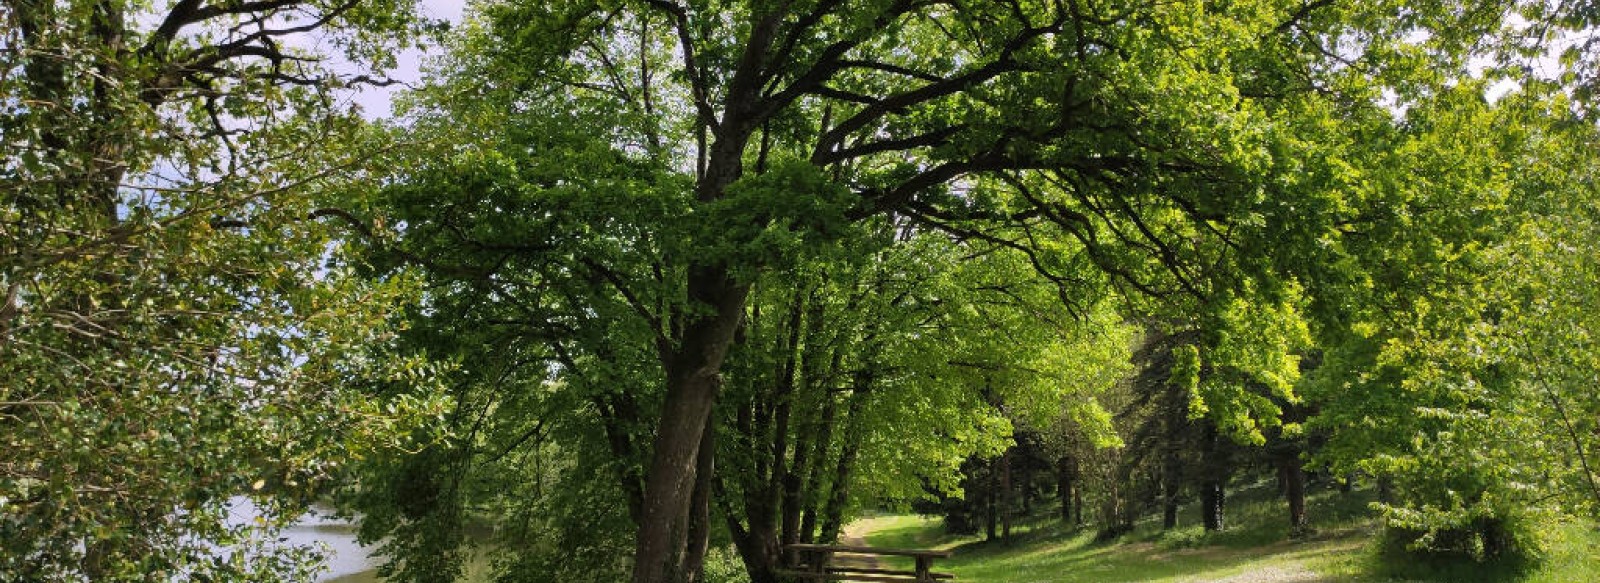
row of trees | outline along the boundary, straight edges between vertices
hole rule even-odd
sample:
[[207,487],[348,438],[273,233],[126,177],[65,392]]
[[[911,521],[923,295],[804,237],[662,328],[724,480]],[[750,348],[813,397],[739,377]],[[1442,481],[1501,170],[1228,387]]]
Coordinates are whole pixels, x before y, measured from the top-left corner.
[[[1551,115],[1550,107],[1569,107],[1563,99],[1538,105],[1513,98],[1485,107],[1475,87],[1443,95],[1437,109],[1408,112],[1419,134],[1389,145],[1402,155],[1443,156],[1484,173],[1471,184],[1455,184],[1452,193],[1470,195],[1468,207],[1441,214],[1424,213],[1431,222],[1412,232],[1388,232],[1371,250],[1405,273],[1370,274],[1391,283],[1363,282],[1353,311],[1339,314],[1349,326],[1330,334],[1325,322],[1298,358],[1303,375],[1289,399],[1251,381],[1239,384],[1278,412],[1260,434],[1242,436],[1195,403],[1205,396],[1181,383],[1179,351],[1207,333],[1200,329],[1147,333],[1133,360],[1142,368],[1127,379],[1130,445],[1113,465],[1120,471],[1101,484],[1102,526],[1112,533],[1160,500],[1165,524],[1171,526],[1175,501],[1187,490],[1200,500],[1208,529],[1221,528],[1221,487],[1242,460],[1261,460],[1274,467],[1288,501],[1291,529],[1305,529],[1304,473],[1308,467],[1376,487],[1390,537],[1407,548],[1479,559],[1537,556],[1541,547],[1539,527],[1567,516],[1592,518],[1596,511],[1594,402],[1574,375],[1552,384],[1550,374],[1585,375],[1595,370],[1583,361],[1592,323],[1557,314],[1588,301],[1578,295],[1592,274],[1593,248],[1566,228],[1594,221],[1594,212],[1568,205],[1591,195],[1593,163],[1581,161],[1593,128],[1583,121],[1538,127],[1527,115]],[[1120,489],[1145,489],[1144,504],[1121,513]],[[1512,136],[1480,133],[1490,126],[1515,129]]]
[[[303,42],[313,32],[374,74],[392,52],[431,28],[403,4],[361,1],[141,3],[37,0],[1,7],[0,104],[4,132],[0,331],[0,568],[30,578],[134,578],[179,573],[280,577],[295,558],[214,551],[251,534],[218,521],[230,496],[253,492],[285,519],[332,486],[408,580],[445,580],[459,573],[469,521],[493,515],[512,579],[702,581],[709,548],[732,544],[753,581],[774,581],[783,543],[831,539],[862,504],[961,493],[963,462],[982,480],[1027,482],[1045,467],[1006,453],[1027,431],[1066,423],[1084,455],[1052,461],[1069,495],[1093,472],[1125,472],[1097,455],[1145,463],[1150,490],[1170,508],[1185,483],[1220,510],[1229,448],[1272,447],[1290,484],[1304,462],[1392,481],[1384,519],[1408,544],[1485,556],[1538,548],[1524,526],[1549,513],[1591,515],[1599,509],[1592,346],[1596,269],[1589,5],[1564,3],[1108,2],[1011,0],[985,3],[896,0],[488,2],[447,37],[430,82],[407,95],[406,117],[368,125],[338,106],[339,89],[374,77],[333,74]],[[1523,66],[1568,45],[1559,76]],[[1140,493],[1105,496],[1121,522]],[[1119,429],[1112,413],[1142,407],[1141,423]],[[1294,439],[1325,435],[1309,461]]]
[[[1287,507],[1287,530],[1292,537],[1310,533],[1306,502],[1309,466],[1318,461],[1315,452],[1324,439],[1303,432],[1309,408],[1303,400],[1278,400],[1280,424],[1262,432],[1260,441],[1234,439],[1211,418],[1194,412],[1190,392],[1173,380],[1175,350],[1195,340],[1194,333],[1166,334],[1152,332],[1139,337],[1130,356],[1133,368],[1096,396],[1100,402],[1116,409],[1114,428],[1125,440],[1118,448],[1094,444],[1074,420],[1060,417],[1040,428],[1020,428],[1013,435],[1015,444],[997,459],[972,458],[963,468],[964,497],[941,497],[939,505],[920,507],[943,515],[947,532],[974,534],[982,527],[987,541],[1008,538],[1013,521],[1033,518],[1037,499],[1050,499],[1061,522],[1078,526],[1093,525],[1101,538],[1113,538],[1132,530],[1138,519],[1159,514],[1163,530],[1178,527],[1180,506],[1196,503],[1205,531],[1222,531],[1227,524],[1226,500],[1233,486],[1272,476]],[[1346,492],[1354,486],[1349,475],[1339,483]],[[1083,515],[1086,499],[1090,517]]]

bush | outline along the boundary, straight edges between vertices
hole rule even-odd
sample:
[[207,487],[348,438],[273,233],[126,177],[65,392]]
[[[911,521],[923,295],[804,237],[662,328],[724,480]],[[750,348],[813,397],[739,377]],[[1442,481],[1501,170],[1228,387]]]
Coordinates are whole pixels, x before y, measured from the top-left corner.
[[1157,547],[1166,550],[1197,548],[1204,546],[1208,543],[1209,535],[1200,525],[1190,527],[1169,529],[1161,533],[1155,541]]
[[1413,509],[1383,506],[1385,529],[1383,542],[1386,552],[1447,560],[1479,563],[1536,564],[1547,548],[1547,534],[1541,531],[1540,525],[1554,522],[1553,513],[1536,509],[1515,510],[1499,509],[1483,506],[1457,508],[1449,511],[1428,507]]
[[709,549],[704,565],[705,583],[750,583],[750,579],[742,561],[733,549],[726,547],[716,547]]
[[1396,578],[1462,581],[1499,581],[1513,579],[1534,569],[1545,555],[1551,534],[1543,526],[1556,523],[1552,517],[1536,510],[1495,516],[1480,515],[1465,521],[1441,522],[1430,529],[1397,525],[1391,520],[1384,530],[1381,545],[1382,571]]

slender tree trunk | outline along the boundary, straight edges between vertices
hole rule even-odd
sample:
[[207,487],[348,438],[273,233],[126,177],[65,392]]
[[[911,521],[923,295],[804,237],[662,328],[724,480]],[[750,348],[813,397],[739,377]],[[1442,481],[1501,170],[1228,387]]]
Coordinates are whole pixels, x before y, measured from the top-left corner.
[[1291,536],[1297,537],[1306,534],[1309,526],[1306,509],[1306,477],[1298,456],[1283,459],[1281,463],[1281,473],[1285,486],[1285,494],[1288,504],[1291,529]]
[[[611,455],[618,460],[634,460],[634,446],[627,428],[637,421],[637,407],[631,396],[625,392],[610,396],[595,396],[593,402],[601,413],[603,429]],[[625,496],[630,519],[636,526],[642,521],[642,483],[636,463],[621,463],[616,465],[615,476]],[[574,365],[572,370],[579,370]]]
[[1073,495],[1075,487],[1074,483],[1076,478],[1074,464],[1071,456],[1061,456],[1057,462],[1057,489],[1060,505],[1060,518],[1063,523],[1070,523],[1073,519]]
[[1012,454],[1015,447],[1004,452],[999,460],[1000,466],[1000,481],[998,493],[999,499],[999,510],[1002,530],[1001,535],[1002,539],[1010,539],[1012,523],[1012,492],[1013,486],[1011,462]]
[[792,466],[788,456],[791,448],[789,441],[792,410],[799,379],[801,325],[804,312],[804,291],[796,290],[785,325],[787,333],[783,347],[785,358],[774,399],[777,405],[772,452],[772,474],[769,487],[776,499],[771,500],[778,528],[778,546],[798,541],[798,513],[799,479],[796,473],[803,462],[805,444],[803,439],[797,439],[793,445],[794,457]]
[[1207,423],[1202,433],[1203,448],[1200,471],[1200,500],[1202,504],[1203,524],[1207,531],[1222,531],[1225,527],[1225,487],[1231,473],[1231,459],[1228,438],[1220,434],[1214,425]]
[[849,498],[849,484],[864,435],[866,423],[861,418],[863,410],[874,386],[876,377],[871,367],[876,366],[876,350],[870,352],[865,364],[867,368],[857,373],[855,381],[855,393],[851,395],[846,418],[842,420],[845,428],[841,450],[825,512],[819,540],[824,543],[835,543],[841,529],[844,510]]
[[821,501],[817,496],[822,489],[826,474],[828,453],[832,445],[837,423],[838,402],[829,385],[838,377],[841,368],[844,350],[834,348],[829,360],[828,370],[813,381],[822,395],[822,406],[821,419],[811,457],[810,467],[803,490],[810,498],[805,502],[800,529],[801,542],[808,543],[814,542],[818,533],[819,513]]
[[714,421],[708,421],[707,426],[703,431],[697,458],[695,486],[692,494],[686,555],[684,560],[685,578],[689,583],[699,583],[705,581],[704,562],[709,546],[711,526],[710,502],[712,495],[712,479],[714,475],[715,425]]
[[1162,526],[1163,530],[1170,530],[1177,527],[1178,521],[1178,512],[1179,508],[1177,503],[1173,499],[1168,499],[1163,505],[1163,519]]
[[[831,443],[831,436],[834,429],[837,405],[832,395],[825,397],[820,426],[813,449],[811,466],[803,491],[813,496],[821,489],[827,451]],[[810,543],[815,540],[818,517],[818,504],[814,503],[805,504],[800,527],[801,542]]]
[[[1600,505],[1600,483],[1589,463],[1589,455],[1570,415],[1564,401],[1543,373],[1539,358],[1534,358],[1534,379],[1543,389],[1549,402],[1558,415],[1559,420],[1569,439],[1591,495],[1593,501]],[[1531,354],[1535,352],[1531,343],[1524,337],[1524,345]],[[1593,512],[1600,515],[1600,506]]]
[[985,532],[987,541],[993,541],[997,539],[997,525],[998,511],[997,504],[999,485],[999,472],[995,464],[991,464],[988,473],[988,485],[985,495]]
[[1082,484],[1075,483],[1073,490],[1074,518],[1073,522],[1077,526],[1081,526],[1084,524],[1083,513]]
[[1032,512],[1034,472],[1033,456],[1024,459],[1025,463],[1020,467],[1021,477],[1020,481],[1021,509],[1022,516],[1030,516]]
[[1220,480],[1209,479],[1201,484],[1200,493],[1200,500],[1202,505],[1203,523],[1205,530],[1214,532],[1224,530],[1225,526],[1224,518],[1225,496],[1224,484]]
[[1163,529],[1171,529],[1176,527],[1178,522],[1178,510],[1183,476],[1181,460],[1177,454],[1175,443],[1168,443],[1163,460],[1163,469],[1161,482],[1162,488],[1163,522]]

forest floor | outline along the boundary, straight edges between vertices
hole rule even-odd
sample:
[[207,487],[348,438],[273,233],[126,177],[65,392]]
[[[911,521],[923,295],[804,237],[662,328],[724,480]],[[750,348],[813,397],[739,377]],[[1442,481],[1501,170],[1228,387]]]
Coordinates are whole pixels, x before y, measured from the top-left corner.
[[1479,565],[1402,566],[1400,571],[1380,558],[1376,541],[1380,530],[1369,509],[1370,495],[1364,492],[1342,493],[1329,489],[1316,491],[1308,503],[1314,533],[1298,539],[1289,538],[1286,508],[1268,483],[1230,494],[1228,512],[1229,530],[1208,534],[1199,527],[1198,508],[1184,508],[1177,529],[1162,532],[1157,518],[1138,523],[1134,531],[1111,541],[1096,541],[1093,528],[1068,526],[1053,516],[1053,508],[1038,508],[1039,513],[1014,523],[1010,540],[985,541],[980,536],[946,536],[939,518],[913,515],[881,515],[857,521],[850,530],[877,547],[951,549],[955,556],[936,564],[937,571],[954,573],[959,583],[1190,582],[1235,583],[1289,583],[1427,581],[1513,581],[1527,583],[1559,583],[1600,581],[1600,532],[1591,524],[1551,524],[1553,540],[1548,558],[1536,568],[1516,572]]

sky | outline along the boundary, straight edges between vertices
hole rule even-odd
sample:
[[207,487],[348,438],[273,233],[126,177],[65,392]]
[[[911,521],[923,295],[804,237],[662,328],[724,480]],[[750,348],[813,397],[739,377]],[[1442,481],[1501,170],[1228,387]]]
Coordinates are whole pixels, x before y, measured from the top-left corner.
[[[391,113],[391,102],[394,94],[405,89],[402,85],[392,85],[387,87],[367,87],[355,93],[352,98],[353,102],[361,107],[364,116],[370,119],[379,119],[389,117]],[[398,67],[389,72],[389,77],[407,84],[415,85],[422,80],[421,68],[426,55],[422,50],[411,49],[400,53],[397,57]],[[443,19],[453,24],[461,22],[466,3],[464,0],[419,0],[418,5],[419,10],[428,17]]]

